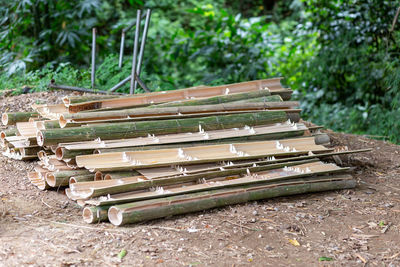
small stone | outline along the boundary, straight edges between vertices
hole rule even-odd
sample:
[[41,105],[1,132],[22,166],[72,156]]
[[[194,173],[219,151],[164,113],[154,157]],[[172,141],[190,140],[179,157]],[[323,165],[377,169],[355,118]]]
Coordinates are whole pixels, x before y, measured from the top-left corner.
[[252,216],[257,216],[258,214],[258,213],[255,209],[252,214],[254,215]]
[[272,251],[274,248],[268,245],[266,245],[265,248],[265,250],[270,251]]

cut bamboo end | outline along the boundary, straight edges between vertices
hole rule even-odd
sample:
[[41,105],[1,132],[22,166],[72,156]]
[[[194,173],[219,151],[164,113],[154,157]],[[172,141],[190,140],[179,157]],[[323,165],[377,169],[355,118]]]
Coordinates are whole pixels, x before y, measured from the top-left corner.
[[68,96],[64,96],[62,99],[62,101],[66,107],[70,107],[68,106],[72,103],[71,102]]
[[36,120],[35,125],[38,130],[44,130],[46,129],[45,124],[45,122],[43,121],[37,121]]
[[67,126],[68,121],[65,117],[64,115],[60,115],[59,120],[59,124],[61,128],[65,128],[66,124]]
[[96,181],[103,180],[103,176],[102,172],[98,171],[97,171],[94,176],[94,180]]
[[119,208],[118,208],[114,206],[108,210],[108,220],[114,225],[118,226],[122,225],[123,221],[123,216],[122,212],[120,212]]
[[74,184],[72,183],[77,183],[77,181],[75,177],[70,177],[69,181],[69,185]]
[[112,180],[112,176],[110,174],[106,174],[103,179],[106,180]]
[[55,176],[51,173],[47,173],[46,175],[46,179],[45,177],[47,184],[51,187],[56,187],[56,180]]
[[101,172],[97,171],[95,174],[94,179],[96,181],[98,181],[103,180],[103,176]]
[[39,146],[43,146],[44,144],[44,136],[42,131],[38,130],[36,136],[37,143]]
[[83,218],[83,220],[87,223],[96,223],[106,221],[108,220],[108,212],[109,206],[99,206],[97,207],[85,207],[82,214]]
[[56,158],[59,160],[62,160],[64,155],[64,152],[62,147],[57,147],[55,151]]
[[83,220],[87,223],[95,223],[98,218],[96,215],[97,215],[95,211],[94,212],[92,207],[85,207],[83,210],[82,217],[83,215]]
[[8,114],[7,113],[3,113],[2,116],[1,120],[2,119],[3,126],[4,125],[8,125]]

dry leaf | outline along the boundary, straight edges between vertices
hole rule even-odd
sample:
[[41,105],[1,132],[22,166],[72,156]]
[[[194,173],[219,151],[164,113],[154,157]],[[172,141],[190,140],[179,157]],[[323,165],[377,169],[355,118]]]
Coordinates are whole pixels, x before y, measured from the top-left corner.
[[292,245],[296,246],[300,246],[300,244],[297,240],[293,239],[289,239],[289,241]]

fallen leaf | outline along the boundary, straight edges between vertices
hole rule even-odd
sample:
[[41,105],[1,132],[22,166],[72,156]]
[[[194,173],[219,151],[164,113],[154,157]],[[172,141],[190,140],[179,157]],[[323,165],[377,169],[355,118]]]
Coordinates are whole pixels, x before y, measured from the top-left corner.
[[127,253],[128,252],[124,249],[122,249],[118,255],[118,258],[122,260],[126,255]]
[[333,258],[327,257],[321,257],[317,260],[320,261],[333,261]]
[[297,240],[293,239],[289,239],[289,241],[292,245],[296,246],[300,246],[300,244]]

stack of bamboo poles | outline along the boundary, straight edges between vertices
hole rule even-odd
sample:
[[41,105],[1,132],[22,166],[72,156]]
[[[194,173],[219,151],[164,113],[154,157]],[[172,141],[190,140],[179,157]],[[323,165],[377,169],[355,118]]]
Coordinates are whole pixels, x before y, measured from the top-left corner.
[[94,223],[108,220],[115,225],[137,222],[255,200],[304,193],[355,187],[355,180],[347,173],[349,169],[319,161],[337,155],[367,151],[325,147],[329,142],[329,137],[319,132],[319,127],[308,127],[300,122],[299,102],[290,101],[292,91],[281,86],[278,78],[210,87],[203,86],[171,91],[155,92],[130,96],[87,96],[63,97],[62,104],[50,105],[33,105],[33,112],[3,113],[2,119],[3,124],[11,127],[1,132],[1,144],[4,150],[3,155],[20,160],[39,159],[35,170],[28,173],[29,180],[41,190],[64,187],[68,197],[84,207],[82,216],[87,223]]

